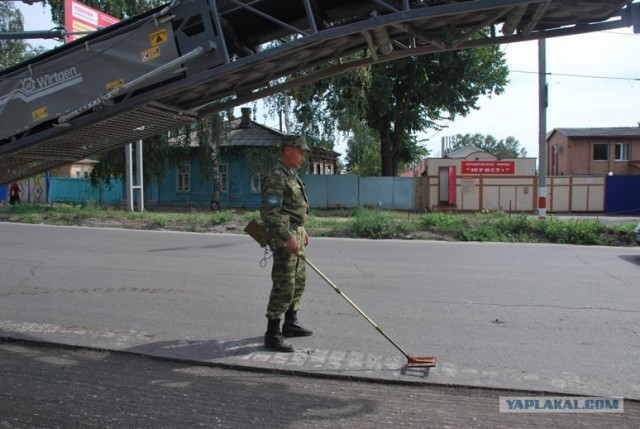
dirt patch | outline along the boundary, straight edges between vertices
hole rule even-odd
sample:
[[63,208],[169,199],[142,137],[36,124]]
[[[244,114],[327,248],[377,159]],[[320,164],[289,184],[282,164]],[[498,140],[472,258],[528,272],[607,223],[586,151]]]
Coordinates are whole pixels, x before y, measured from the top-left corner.
[[243,230],[246,225],[245,221],[234,220],[218,224],[211,224],[190,222],[186,221],[174,222],[169,222],[161,224],[155,221],[147,219],[126,219],[114,217],[115,218],[87,219],[83,220],[80,226],[93,227],[118,228],[142,230],[172,231],[187,232],[212,233],[235,233]]
[[159,229],[155,227],[154,222],[144,219],[126,219],[114,217],[112,218],[109,217],[105,218],[89,218],[78,221],[78,226],[112,228],[132,229],[143,230],[154,230]]

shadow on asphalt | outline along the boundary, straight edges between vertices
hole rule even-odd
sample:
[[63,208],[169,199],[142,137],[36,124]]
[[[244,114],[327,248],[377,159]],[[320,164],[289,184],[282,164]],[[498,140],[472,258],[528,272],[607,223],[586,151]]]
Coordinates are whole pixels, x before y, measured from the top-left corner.
[[215,340],[199,341],[180,340],[155,342],[133,347],[126,349],[127,352],[152,355],[184,360],[189,360],[208,361],[234,357],[239,358],[250,355],[255,352],[264,351],[263,340],[263,336],[230,341],[219,341]]
[[173,247],[163,248],[151,249],[147,251],[151,253],[163,252],[167,252],[182,251],[192,249],[217,249],[227,247],[231,247],[236,246],[241,243],[224,243],[220,244],[215,244],[203,246],[193,246]]
[[638,266],[640,266],[640,254],[635,254],[637,255],[620,255],[619,257],[624,260],[628,262],[632,263]]

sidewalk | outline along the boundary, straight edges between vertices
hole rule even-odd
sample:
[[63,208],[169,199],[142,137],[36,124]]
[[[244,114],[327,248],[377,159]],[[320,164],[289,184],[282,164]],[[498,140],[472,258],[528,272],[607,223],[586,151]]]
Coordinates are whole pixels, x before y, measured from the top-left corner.
[[594,220],[609,225],[619,225],[636,224],[640,222],[640,215],[634,216],[617,216],[605,214],[568,214],[564,213],[560,214],[548,213],[547,217],[552,218],[557,218],[563,220]]

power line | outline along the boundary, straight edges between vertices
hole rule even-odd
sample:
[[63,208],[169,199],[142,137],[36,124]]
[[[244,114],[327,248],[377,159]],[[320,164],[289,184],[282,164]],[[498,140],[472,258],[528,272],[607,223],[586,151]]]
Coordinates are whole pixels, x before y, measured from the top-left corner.
[[[550,76],[574,77],[579,78],[587,78],[598,79],[615,80],[636,81],[640,81],[640,78],[623,77],[607,76],[585,75],[578,74],[558,73],[547,72],[545,75]],[[509,73],[514,73],[533,74],[537,75],[540,73],[532,71],[514,70],[509,69]]]
[[[600,79],[611,80],[636,81],[640,81],[640,78],[626,77],[609,76],[587,75],[582,74],[560,73],[547,72],[546,75],[549,76],[558,76],[562,77],[583,78]],[[410,58],[405,58],[393,61],[386,64],[386,66],[390,68],[395,66],[402,65],[409,63],[414,60]],[[537,75],[540,73],[537,71],[533,71],[519,70],[509,69],[509,73],[515,73],[532,74]],[[506,48],[510,45],[505,45]],[[454,69],[454,66],[449,68]]]

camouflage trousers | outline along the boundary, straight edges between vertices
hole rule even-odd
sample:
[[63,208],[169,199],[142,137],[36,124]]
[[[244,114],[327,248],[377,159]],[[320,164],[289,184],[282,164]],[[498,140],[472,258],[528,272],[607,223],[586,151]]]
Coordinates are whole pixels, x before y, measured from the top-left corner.
[[[273,253],[273,264],[271,276],[272,280],[272,287],[267,308],[266,318],[273,320],[282,318],[282,314],[288,311],[298,311],[306,282],[306,273],[304,260],[298,256],[291,253],[286,246],[275,249]],[[303,234],[304,230],[301,226],[292,230],[301,246],[300,255],[304,255]]]

